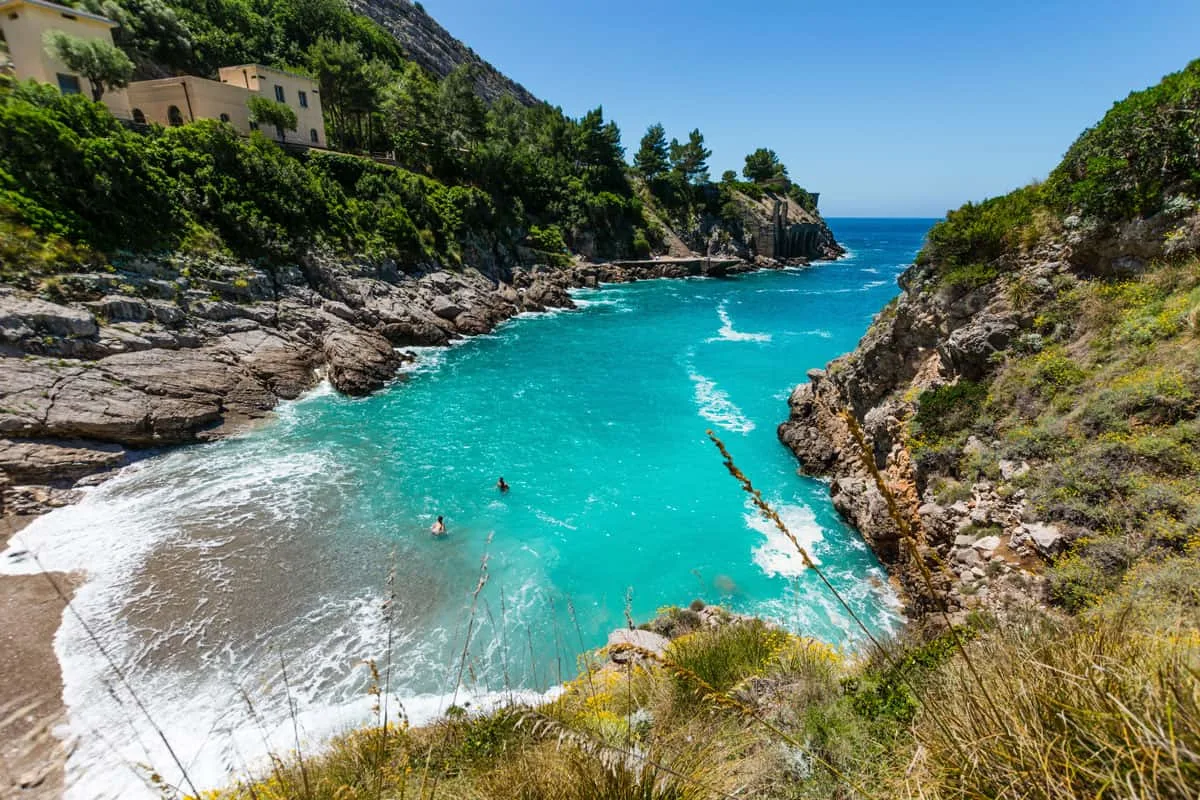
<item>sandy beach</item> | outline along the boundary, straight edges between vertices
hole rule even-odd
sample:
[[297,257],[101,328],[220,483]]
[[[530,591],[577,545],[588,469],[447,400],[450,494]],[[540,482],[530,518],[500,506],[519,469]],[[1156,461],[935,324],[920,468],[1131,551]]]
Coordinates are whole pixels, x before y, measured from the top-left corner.
[[[63,601],[46,575],[0,576],[0,798],[42,799],[59,798],[63,787],[63,766],[66,756],[63,745],[53,736],[52,729],[63,714],[61,670],[54,651],[54,636],[60,624],[64,607]],[[0,548],[33,518],[26,516],[0,517]],[[51,576],[64,591],[71,592],[75,584],[71,576],[57,573]]]

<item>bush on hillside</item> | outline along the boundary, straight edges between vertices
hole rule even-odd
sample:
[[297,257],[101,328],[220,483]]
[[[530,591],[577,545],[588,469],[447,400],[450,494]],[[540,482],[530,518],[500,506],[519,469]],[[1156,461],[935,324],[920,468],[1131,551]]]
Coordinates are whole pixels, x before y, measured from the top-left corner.
[[1085,215],[1108,221],[1147,216],[1160,210],[1168,197],[1177,194],[1200,196],[1200,59],[1179,72],[1166,76],[1158,85],[1133,93],[1113,106],[1102,120],[1078,138],[1048,180],[1048,195],[1061,211],[1077,209]]
[[1175,196],[1200,197],[1200,59],[1180,71],[1167,76],[1158,85],[1135,93],[1115,104],[1100,122],[1079,137],[1044,185],[1034,184],[980,203],[969,203],[952,212],[929,232],[927,244],[917,260],[951,269],[987,263],[1032,244],[1059,225],[1056,220],[1074,212],[1107,223],[1157,213]]

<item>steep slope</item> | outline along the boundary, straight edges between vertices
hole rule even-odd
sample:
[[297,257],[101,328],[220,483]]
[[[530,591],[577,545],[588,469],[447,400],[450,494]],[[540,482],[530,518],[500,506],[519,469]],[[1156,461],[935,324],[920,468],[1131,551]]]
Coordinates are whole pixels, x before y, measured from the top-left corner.
[[901,277],[902,296],[879,315],[855,351],[812,373],[790,398],[791,416],[778,433],[810,473],[831,476],[833,501],[902,580],[918,615],[948,604],[953,610],[1051,599],[1073,610],[1085,607],[1115,587],[1129,568],[1142,560],[1195,551],[1200,527],[1200,260],[1200,207],[1196,202],[1200,161],[1200,61],[1150,89],[1131,95],[1077,141],[1048,182],[958,210],[933,229],[918,262]]
[[346,0],[351,9],[374,20],[392,33],[402,46],[407,56],[439,78],[444,78],[459,66],[467,65],[472,68],[477,94],[491,104],[507,94],[524,105],[531,106],[541,102],[524,87],[501,73],[460,41],[454,37],[424,10],[408,0]]

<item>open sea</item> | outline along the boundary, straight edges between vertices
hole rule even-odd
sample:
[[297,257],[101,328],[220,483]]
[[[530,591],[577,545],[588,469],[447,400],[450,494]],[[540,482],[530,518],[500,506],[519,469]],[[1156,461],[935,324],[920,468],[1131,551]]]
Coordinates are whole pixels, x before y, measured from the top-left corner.
[[[658,280],[577,292],[580,310],[520,317],[452,348],[421,350],[417,364],[389,389],[367,399],[348,399],[323,388],[280,408],[277,417],[243,437],[175,450],[144,461],[89,492],[82,502],[39,518],[10,544],[34,552],[48,569],[87,573],[56,640],[69,715],[64,732],[80,738],[68,768],[69,798],[158,796],[146,781],[151,766],[174,784],[180,773],[108,661],[117,664],[200,788],[218,786],[296,745],[287,702],[296,703],[304,747],[370,718],[370,659],[383,669],[391,646],[390,706],[419,724],[455,703],[485,704],[510,695],[535,696],[576,675],[579,652],[603,645],[610,630],[695,598],[774,619],[792,630],[852,649],[860,632],[784,538],[754,511],[704,434],[711,428],[868,625],[883,634],[900,626],[894,595],[875,556],[833,510],[825,483],[798,476],[796,459],[776,440],[775,427],[788,416],[787,396],[808,371],[853,348],[877,312],[897,293],[896,278],[912,260],[933,220],[835,219],[829,223],[850,255],[839,261],[730,279]],[[32,561],[0,557],[0,572],[31,571]],[[441,514],[449,535],[434,539],[429,528]],[[505,495],[493,486],[501,474],[512,487]],[[102,654],[84,630],[84,622],[104,646]]]

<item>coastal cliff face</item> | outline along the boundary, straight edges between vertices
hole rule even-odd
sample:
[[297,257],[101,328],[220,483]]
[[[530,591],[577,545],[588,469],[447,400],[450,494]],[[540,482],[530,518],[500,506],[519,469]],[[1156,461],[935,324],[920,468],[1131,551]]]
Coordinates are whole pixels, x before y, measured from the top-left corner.
[[458,67],[466,65],[472,69],[477,94],[490,104],[507,95],[528,107],[541,102],[524,87],[506,76],[453,36],[422,8],[408,0],[347,0],[352,10],[374,20],[388,30],[400,43],[408,57],[439,78],[444,78]]
[[[1131,564],[1141,555],[1171,546],[1148,535],[1141,552],[1129,541],[1155,518],[1185,539],[1200,529],[1194,494],[1173,489],[1180,468],[1191,475],[1200,370],[1196,324],[1200,217],[1191,202],[1144,220],[1098,229],[1073,219],[1028,250],[1004,256],[980,277],[956,280],[937,260],[921,259],[900,278],[901,296],[878,315],[855,351],[810,374],[789,398],[790,414],[778,436],[799,458],[805,473],[830,477],[832,501],[841,514],[856,527],[906,589],[912,615],[986,608],[996,611],[1054,599],[1069,606],[1101,587],[1080,587],[1069,574],[1044,575],[1047,562],[1073,567],[1078,556],[1062,554],[1100,540],[1126,548],[1113,557]],[[1170,468],[1145,452],[1145,435],[1177,442],[1186,467]],[[1160,320],[1162,326],[1130,346],[1129,338],[1143,316]],[[1112,437],[1110,450],[1094,452],[1088,439]],[[1126,503],[1107,519],[1099,507]],[[1156,503],[1148,496],[1158,491],[1170,498]],[[1086,575],[1102,583],[1114,576]]]
[[702,256],[743,259],[767,266],[780,261],[833,260],[845,255],[845,250],[836,240],[828,225],[818,212],[807,210],[792,199],[766,190],[757,198],[739,191],[731,195],[736,212],[732,219],[709,213],[701,214],[686,223],[675,222],[674,226],[664,221],[666,214],[652,204],[645,209],[663,234],[663,252],[673,257]]

